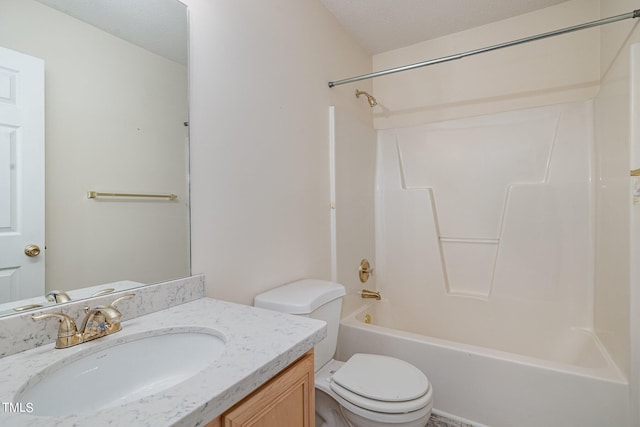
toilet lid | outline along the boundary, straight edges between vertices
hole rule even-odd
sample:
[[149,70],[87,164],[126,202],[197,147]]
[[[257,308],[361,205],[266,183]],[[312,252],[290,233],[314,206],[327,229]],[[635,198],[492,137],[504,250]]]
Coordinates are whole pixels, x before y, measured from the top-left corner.
[[368,354],[355,354],[333,375],[332,380],[341,387],[356,395],[384,402],[401,402],[415,400],[425,395],[429,388],[429,382],[426,376],[414,366],[399,359],[385,356]]
[[361,408],[379,413],[392,414],[403,414],[421,410],[429,406],[432,402],[433,395],[431,387],[424,395],[417,399],[405,401],[390,402],[371,399],[358,395],[342,387],[335,382],[331,382],[330,387],[335,394],[351,404]]

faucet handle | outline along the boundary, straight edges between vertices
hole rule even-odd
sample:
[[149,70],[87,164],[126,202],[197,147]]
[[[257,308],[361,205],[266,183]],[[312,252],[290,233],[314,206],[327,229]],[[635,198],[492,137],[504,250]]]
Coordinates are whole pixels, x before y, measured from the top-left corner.
[[60,322],[55,348],[66,348],[78,344],[82,342],[82,335],[78,333],[77,327],[73,319],[68,315],[61,313],[46,313],[39,315],[33,315],[32,320],[34,321],[51,318],[58,318]]
[[116,306],[120,302],[135,297],[135,293],[129,293],[131,294],[126,294],[118,298],[111,302],[108,306],[102,307],[102,313],[107,317],[111,324],[111,329],[110,333],[119,331],[121,328],[120,323],[122,314]]
[[58,318],[60,322],[60,336],[68,336],[78,331],[75,323],[73,319],[69,316],[65,314],[61,313],[45,313],[40,315],[33,315],[32,320],[34,321],[51,318]]
[[85,307],[86,316],[81,328],[85,340],[91,340],[109,334],[117,332],[121,330],[121,322],[122,314],[116,306],[120,302],[127,299],[133,298],[136,294],[126,294],[114,300],[108,305],[98,306],[92,309]]
[[131,294],[126,294],[118,298],[111,302],[110,307],[116,309],[116,304],[124,300],[130,299],[134,297],[135,297],[136,294],[134,293],[129,293]]
[[360,282],[363,283],[367,282],[369,278],[373,275],[374,271],[374,269],[370,263],[367,259],[363,259],[360,264],[359,267],[358,271]]

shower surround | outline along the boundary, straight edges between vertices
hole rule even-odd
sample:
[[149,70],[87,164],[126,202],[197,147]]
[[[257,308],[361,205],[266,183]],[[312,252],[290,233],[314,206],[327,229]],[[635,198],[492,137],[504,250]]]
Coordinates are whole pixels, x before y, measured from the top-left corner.
[[593,193],[591,155],[593,151],[592,102],[580,102],[379,132],[377,183],[377,247],[378,279],[381,283],[394,283],[386,290],[387,295],[418,302],[438,300],[446,311],[454,310],[469,298],[482,300],[492,312],[516,309],[519,318],[526,319],[536,328],[545,323],[585,328],[591,328],[592,285],[589,271],[593,256],[592,239]]
[[[409,333],[410,347],[426,339],[426,347],[409,351],[434,382],[436,393],[434,408],[488,425],[509,425],[509,412],[530,414],[517,425],[541,425],[549,411],[558,413],[563,421],[586,420],[583,416],[573,418],[572,408],[585,407],[595,414],[617,414],[620,425],[625,425],[628,413],[627,380],[594,333],[594,233],[595,211],[593,101],[582,101],[403,128],[380,130],[378,136],[376,179],[376,243],[377,287],[392,307],[400,307],[395,315],[378,315],[383,336]],[[387,342],[381,336],[358,340],[363,328],[378,328],[358,321],[354,320],[344,319],[340,355],[361,351],[386,352],[409,345],[388,343],[380,348],[370,348],[368,343]],[[544,384],[575,384],[575,397],[553,395]],[[470,370],[476,379],[465,378],[455,373],[467,371],[466,361],[486,360],[492,369]],[[496,402],[497,396],[517,396],[521,388],[540,399]],[[601,383],[594,393],[581,393],[581,377]],[[478,401],[480,396],[495,408],[464,407],[464,402]],[[605,400],[600,392],[616,396],[615,401]],[[517,366],[522,366],[531,376],[518,374]],[[531,403],[541,412],[536,417],[530,407]],[[511,378],[500,377],[502,371],[514,374]],[[497,419],[486,415],[500,413]],[[503,403],[511,409],[499,409]]]

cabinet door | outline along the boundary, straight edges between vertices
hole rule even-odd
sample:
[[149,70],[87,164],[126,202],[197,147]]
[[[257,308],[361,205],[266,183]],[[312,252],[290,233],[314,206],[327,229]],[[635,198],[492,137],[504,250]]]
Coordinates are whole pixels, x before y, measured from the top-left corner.
[[309,352],[304,356],[262,387],[252,394],[241,403],[223,416],[222,425],[226,427],[315,427],[315,401],[313,352]]

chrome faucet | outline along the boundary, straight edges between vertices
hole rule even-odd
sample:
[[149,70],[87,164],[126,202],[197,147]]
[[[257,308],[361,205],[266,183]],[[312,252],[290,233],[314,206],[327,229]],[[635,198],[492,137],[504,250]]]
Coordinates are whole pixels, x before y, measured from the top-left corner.
[[55,348],[65,348],[69,347],[120,331],[122,313],[116,308],[116,304],[123,300],[133,298],[136,294],[126,294],[113,301],[110,305],[104,306],[98,306],[92,309],[85,308],[86,315],[79,331],[72,317],[62,313],[48,313],[32,316],[32,321],[51,318],[58,318],[60,322]]

